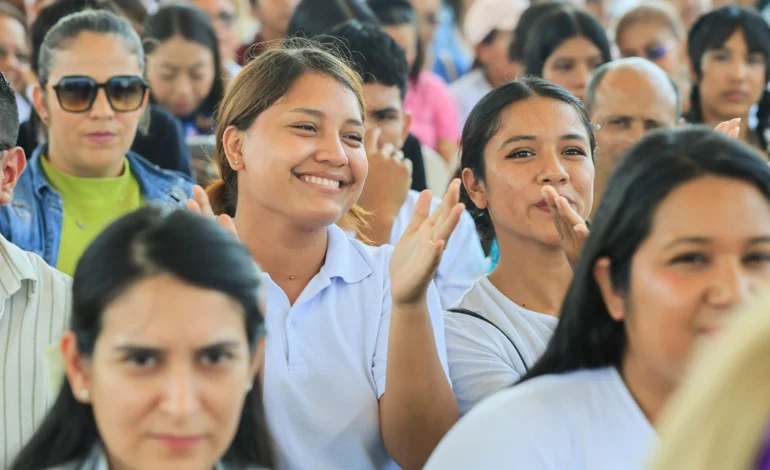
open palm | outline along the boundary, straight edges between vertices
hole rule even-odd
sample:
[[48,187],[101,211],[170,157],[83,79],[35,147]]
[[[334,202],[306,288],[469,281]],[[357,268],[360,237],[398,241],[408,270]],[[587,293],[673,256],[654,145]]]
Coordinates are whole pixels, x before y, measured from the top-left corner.
[[464,208],[463,204],[459,203],[460,180],[454,180],[450,185],[441,203],[431,215],[430,210],[432,196],[430,191],[423,191],[418,200],[413,215],[407,228],[395,248],[390,265],[391,286],[393,303],[405,305],[418,303],[425,298],[428,287],[436,272],[446,243],[457,225]]

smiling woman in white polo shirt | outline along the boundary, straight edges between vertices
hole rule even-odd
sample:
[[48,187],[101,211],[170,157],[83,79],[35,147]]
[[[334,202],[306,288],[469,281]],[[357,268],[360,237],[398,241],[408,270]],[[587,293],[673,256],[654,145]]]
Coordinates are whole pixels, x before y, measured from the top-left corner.
[[592,209],[595,141],[590,122],[578,100],[562,88],[537,78],[530,77],[516,80],[497,88],[480,101],[471,114],[463,133],[461,162],[464,186],[461,197],[470,210],[485,241],[498,239],[500,258],[495,270],[478,281],[446,315],[445,322],[450,375],[461,413],[466,413],[482,399],[518,381],[542,354],[558,322],[558,313],[572,277],[572,270],[560,244],[560,238],[542,193],[543,187],[550,186],[571,200],[577,213],[586,217]]
[[364,100],[359,75],[334,56],[300,41],[267,52],[248,64],[229,85],[219,109],[215,158],[223,178],[207,190],[215,213],[232,216],[241,239],[267,274],[267,331],[271,337],[266,349],[265,400],[268,421],[275,439],[279,468],[330,469],[421,468],[440,439],[457,419],[457,408],[447,376],[442,313],[438,294],[432,283],[445,244],[464,209],[458,202],[459,182],[453,183],[440,206],[428,217],[431,199],[429,191],[421,196],[410,224],[395,249],[388,246],[374,248],[348,237],[337,223],[356,230],[363,212],[355,206],[368,171],[364,145]]
[[654,427],[661,412],[687,370],[696,348],[729,321],[732,309],[755,294],[770,287],[770,169],[757,152],[741,142],[703,127],[651,132],[629,151],[608,186],[575,270],[575,278],[565,298],[559,324],[543,356],[519,384],[478,405],[448,434],[428,463],[425,470],[447,470],[472,468],[560,470],[642,470],[657,438]]

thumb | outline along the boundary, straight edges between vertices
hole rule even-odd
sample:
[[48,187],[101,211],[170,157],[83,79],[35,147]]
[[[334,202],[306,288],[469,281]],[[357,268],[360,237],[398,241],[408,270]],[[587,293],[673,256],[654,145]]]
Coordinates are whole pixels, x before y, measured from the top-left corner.
[[379,151],[378,143],[382,130],[377,126],[373,126],[366,131],[364,138],[364,147],[368,157],[375,154]]

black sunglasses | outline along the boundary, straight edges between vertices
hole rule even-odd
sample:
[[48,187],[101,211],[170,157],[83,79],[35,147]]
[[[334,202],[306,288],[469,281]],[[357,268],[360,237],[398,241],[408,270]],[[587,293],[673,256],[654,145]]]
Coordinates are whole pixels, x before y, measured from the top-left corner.
[[138,76],[128,75],[124,76],[114,76],[102,84],[87,76],[66,76],[61,78],[57,84],[52,87],[63,110],[74,113],[83,113],[91,110],[100,88],[104,88],[106,96],[111,107],[116,112],[132,112],[140,108],[144,100],[145,93],[149,87],[147,83],[143,78]]

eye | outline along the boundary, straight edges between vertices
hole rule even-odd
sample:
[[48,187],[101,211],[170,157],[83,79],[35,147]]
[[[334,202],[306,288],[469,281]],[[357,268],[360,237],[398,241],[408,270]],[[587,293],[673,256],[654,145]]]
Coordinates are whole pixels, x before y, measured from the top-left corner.
[[560,71],[566,72],[570,71],[573,67],[574,66],[570,63],[558,63],[554,65],[554,68]]
[[201,356],[201,362],[203,365],[208,367],[220,365],[225,362],[229,361],[233,359],[233,354],[222,350],[212,350],[204,352]]
[[317,131],[316,127],[310,124],[299,124],[291,126],[293,127],[293,128],[301,131],[310,132],[315,132]]
[[516,150],[506,155],[505,159],[509,159],[524,158],[530,157],[534,155],[534,153],[529,150]]
[[765,57],[761,54],[751,54],[748,58],[747,62],[750,64],[755,65],[764,65],[765,63]]
[[674,265],[680,264],[681,265],[704,265],[708,263],[708,257],[704,253],[694,252],[684,253],[677,256],[672,259],[669,264]]
[[563,154],[568,155],[575,156],[577,155],[582,156],[586,156],[587,154],[582,148],[578,147],[570,147],[563,150]]
[[765,265],[770,264],[770,253],[762,252],[756,252],[747,254],[744,258],[744,263],[752,265]]
[[363,143],[363,138],[364,137],[359,134],[349,134],[345,136],[345,138],[353,141],[359,144]]
[[714,59],[718,61],[728,61],[731,59],[730,58],[729,54],[722,52],[718,52],[713,54]]
[[630,124],[630,120],[623,118],[615,118],[607,120],[607,126],[614,129],[619,130],[628,128]]
[[148,368],[152,367],[156,365],[158,361],[157,357],[153,354],[148,352],[135,352],[126,357],[125,361],[134,366],[140,368]]

